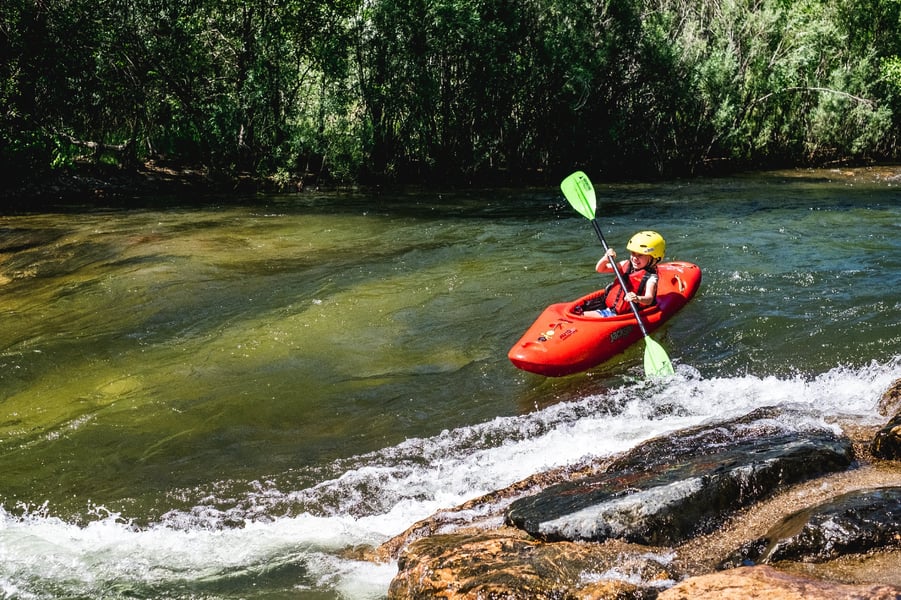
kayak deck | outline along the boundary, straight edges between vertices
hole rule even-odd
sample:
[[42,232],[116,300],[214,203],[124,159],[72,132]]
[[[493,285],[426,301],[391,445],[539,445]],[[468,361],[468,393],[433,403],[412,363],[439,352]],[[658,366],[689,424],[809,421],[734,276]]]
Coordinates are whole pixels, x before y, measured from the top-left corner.
[[[517,368],[542,375],[554,377],[577,373],[596,366],[622,352],[644,336],[632,312],[605,318],[586,316],[572,311],[586,300],[602,297],[605,291],[601,289],[573,301],[553,304],[547,307],[509,352],[508,357]],[[701,284],[701,269],[692,263],[675,261],[658,264],[658,288],[656,305],[642,309],[639,313],[648,332],[654,331],[692,299]]]

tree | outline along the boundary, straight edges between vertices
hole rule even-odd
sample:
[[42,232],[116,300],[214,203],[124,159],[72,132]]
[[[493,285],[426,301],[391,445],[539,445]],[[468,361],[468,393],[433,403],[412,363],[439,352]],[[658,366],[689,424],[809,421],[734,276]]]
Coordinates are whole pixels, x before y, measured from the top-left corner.
[[700,173],[720,164],[726,168],[898,159],[901,124],[901,4],[895,0],[598,0],[225,0],[112,0],[101,3],[10,0],[0,6],[0,158],[13,174],[36,174],[80,160],[130,166],[150,158],[205,166],[210,173],[271,178],[284,184],[319,175],[353,182],[373,177],[388,181],[476,181],[500,175],[515,181],[529,174],[554,179],[575,167],[591,168],[597,175],[644,177]]

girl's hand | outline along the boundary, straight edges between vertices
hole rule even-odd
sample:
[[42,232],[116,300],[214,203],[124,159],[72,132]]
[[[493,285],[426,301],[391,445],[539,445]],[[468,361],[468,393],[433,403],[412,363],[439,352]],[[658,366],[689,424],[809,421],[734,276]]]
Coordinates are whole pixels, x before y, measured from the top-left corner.
[[636,303],[637,305],[639,296],[634,292],[629,292],[625,295],[625,299],[630,302]]
[[608,248],[604,255],[598,261],[595,268],[597,272],[602,273],[606,273],[613,272],[613,269],[610,264],[611,259],[615,261],[616,253],[614,249]]

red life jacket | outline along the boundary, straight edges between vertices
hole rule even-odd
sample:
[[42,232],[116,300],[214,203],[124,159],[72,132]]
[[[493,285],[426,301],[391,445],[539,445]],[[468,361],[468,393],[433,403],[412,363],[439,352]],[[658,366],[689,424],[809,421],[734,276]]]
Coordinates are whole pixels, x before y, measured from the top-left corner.
[[[605,304],[617,314],[624,314],[631,310],[629,303],[625,298],[626,291],[633,291],[640,296],[645,294],[644,293],[647,282],[652,276],[656,276],[656,269],[652,266],[634,272],[631,262],[626,265],[626,269],[622,272],[628,289],[624,291],[617,277],[607,288],[605,298]],[[648,306],[652,306],[656,304],[656,296],[652,301]]]

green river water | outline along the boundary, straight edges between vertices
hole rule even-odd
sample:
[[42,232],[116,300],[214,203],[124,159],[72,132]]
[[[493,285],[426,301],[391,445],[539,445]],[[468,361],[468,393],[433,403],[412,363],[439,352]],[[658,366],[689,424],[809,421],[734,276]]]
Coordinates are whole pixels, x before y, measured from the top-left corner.
[[317,193],[180,202],[161,198],[132,208],[83,207],[0,214],[0,598],[382,598],[396,566],[372,565],[345,558],[348,547],[378,544],[433,511],[580,457],[623,450],[654,434],[768,403],[800,402],[874,423],[877,394],[901,373],[898,290],[901,286],[901,169],[797,171],[657,184],[597,184],[599,218],[609,243],[620,250],[635,230],[656,229],[668,240],[668,258],[698,263],[705,277],[697,297],[655,336],[677,365],[677,378],[652,386],[642,380],[641,345],[585,374],[552,380],[516,370],[506,358],[507,351],[547,304],[579,296],[608,283],[592,270],[601,251],[589,222],[572,211],[557,189]]

